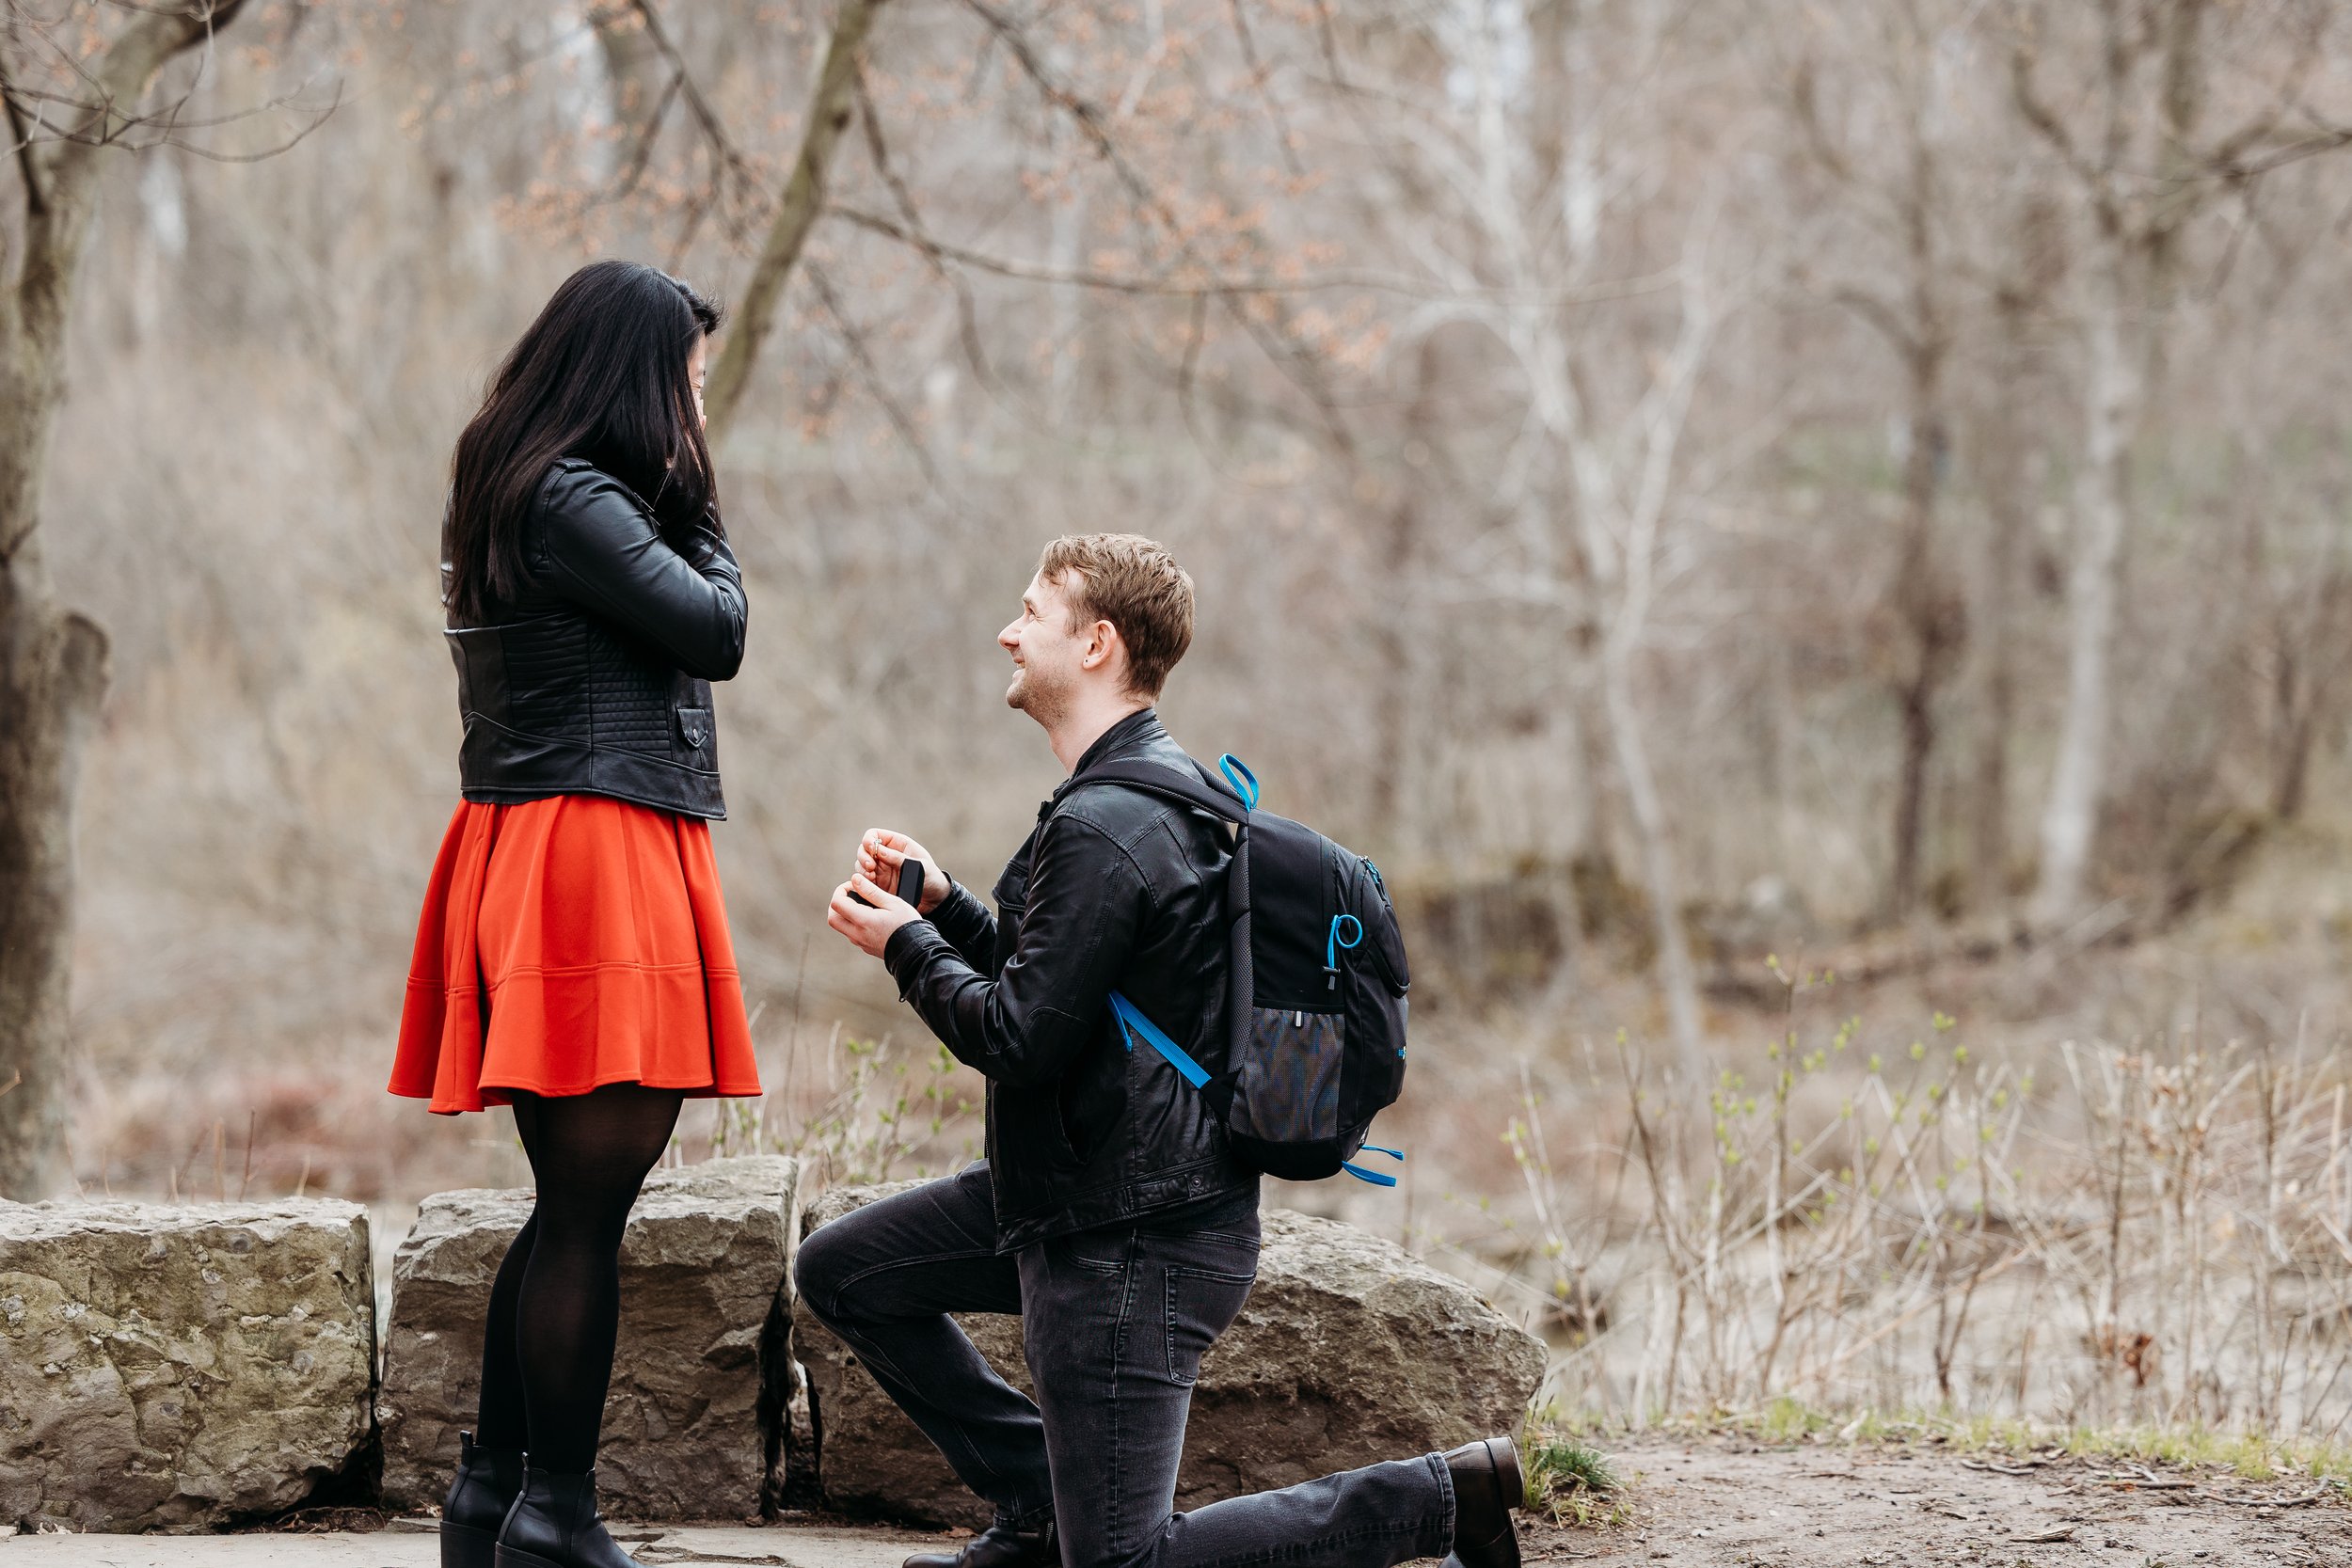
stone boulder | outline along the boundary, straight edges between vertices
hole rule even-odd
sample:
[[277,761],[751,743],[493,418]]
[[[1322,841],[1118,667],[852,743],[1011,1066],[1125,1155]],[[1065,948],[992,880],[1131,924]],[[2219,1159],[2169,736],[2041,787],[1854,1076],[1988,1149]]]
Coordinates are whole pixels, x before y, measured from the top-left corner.
[[[622,1249],[619,1339],[596,1465],[600,1502],[610,1516],[638,1520],[743,1518],[773,1503],[781,1481],[786,1408],[794,1387],[788,1345],[789,1291],[787,1261],[797,1167],[789,1158],[757,1155],[653,1172],[630,1217]],[[438,1509],[456,1461],[459,1433],[475,1422],[484,1321],[490,1286],[505,1249],[530,1215],[533,1196],[528,1190],[460,1190],[428,1197],[396,1256],[378,1410],[384,1436],[384,1498],[395,1510]]]
[[[1548,1362],[1544,1344],[1488,1306],[1469,1285],[1349,1225],[1286,1211],[1265,1212],[1259,1276],[1242,1314],[1204,1358],[1194,1396],[1178,1490],[1180,1510],[1518,1429]],[[801,1304],[794,1314],[794,1350],[807,1376],[818,1484],[829,1507],[925,1524],[984,1527],[990,1513],[956,1478],[935,1448],[890,1402],[844,1345]],[[977,1314],[958,1318],[980,1351],[1014,1386],[1031,1390],[1017,1318]],[[803,1212],[803,1234],[858,1207],[914,1183],[830,1189]]]
[[358,1205],[327,1199],[246,1204],[0,1203],[0,1527],[105,1531],[206,1528],[286,1510],[370,1456],[375,1328],[367,1214]]

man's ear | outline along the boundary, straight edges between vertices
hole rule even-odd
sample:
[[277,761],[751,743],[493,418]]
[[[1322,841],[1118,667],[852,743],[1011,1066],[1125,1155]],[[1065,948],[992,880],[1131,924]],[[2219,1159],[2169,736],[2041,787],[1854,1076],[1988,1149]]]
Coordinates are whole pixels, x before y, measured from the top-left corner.
[[1104,668],[1111,662],[1114,655],[1123,653],[1123,641],[1115,624],[1105,619],[1098,619],[1089,629],[1089,640],[1080,657],[1080,669],[1090,671]]

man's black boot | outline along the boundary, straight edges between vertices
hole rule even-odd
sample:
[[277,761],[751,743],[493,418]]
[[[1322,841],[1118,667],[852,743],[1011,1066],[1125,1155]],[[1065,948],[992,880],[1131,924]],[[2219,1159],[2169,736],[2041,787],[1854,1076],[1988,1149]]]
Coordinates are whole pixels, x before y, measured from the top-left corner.
[[1058,1568],[1060,1559],[1051,1518],[1033,1528],[1016,1528],[1000,1523],[969,1540],[954,1552],[921,1552],[907,1559],[903,1568]]
[[439,1532],[441,1568],[494,1568],[494,1550],[502,1522],[524,1483],[525,1458],[521,1449],[479,1447],[470,1432],[461,1432],[460,1464],[443,1505]]
[[504,1521],[495,1551],[495,1568],[644,1568],[638,1560],[622,1550],[610,1537],[596,1510],[594,1473],[558,1474],[532,1467],[527,1470],[525,1483]]
[[1524,1506],[1525,1485],[1515,1446],[1511,1438],[1495,1436],[1444,1453],[1455,1495],[1455,1524],[1452,1557],[1465,1568],[1520,1568],[1521,1557],[1511,1511]]

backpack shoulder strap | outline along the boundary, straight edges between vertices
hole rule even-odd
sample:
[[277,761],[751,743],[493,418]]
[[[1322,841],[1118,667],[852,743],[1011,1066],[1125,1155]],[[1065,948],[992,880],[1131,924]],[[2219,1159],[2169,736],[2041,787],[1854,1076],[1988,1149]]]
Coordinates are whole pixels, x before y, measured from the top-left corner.
[[1248,823],[1249,808],[1237,796],[1209,782],[1203,769],[1200,776],[1190,776],[1173,768],[1153,763],[1112,761],[1089,768],[1073,779],[1073,786],[1099,784],[1118,784],[1199,809],[1237,826]]

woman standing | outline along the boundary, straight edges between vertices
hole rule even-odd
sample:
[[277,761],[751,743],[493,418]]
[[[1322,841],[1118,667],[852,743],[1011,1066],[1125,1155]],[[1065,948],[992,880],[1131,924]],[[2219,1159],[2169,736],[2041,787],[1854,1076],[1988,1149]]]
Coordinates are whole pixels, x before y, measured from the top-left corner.
[[671,1135],[683,1098],[760,1093],[707,822],[723,816],[709,682],[734,675],[744,653],[746,601],[720,516],[700,405],[706,342],[721,313],[685,284],[644,265],[603,261],[567,278],[512,351],[457,445],[444,536],[443,590],[465,730],[459,761],[463,799],[444,836],[423,904],[389,1089],[448,1114],[509,1103],[535,1180],[536,1206],[501,1263],[489,1296],[476,1433],[466,1433],[440,1527],[444,1568],[618,1568],[634,1562],[606,1534],[596,1512],[593,1467],[617,1332],[619,1249],[630,1206]]

